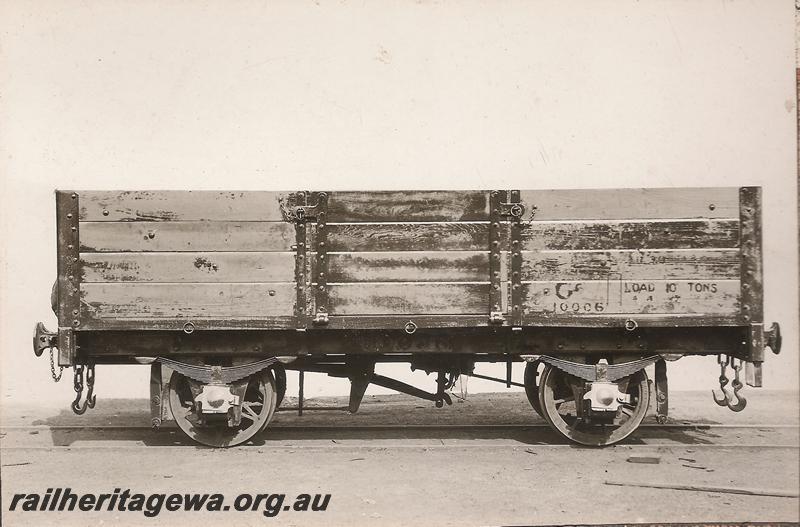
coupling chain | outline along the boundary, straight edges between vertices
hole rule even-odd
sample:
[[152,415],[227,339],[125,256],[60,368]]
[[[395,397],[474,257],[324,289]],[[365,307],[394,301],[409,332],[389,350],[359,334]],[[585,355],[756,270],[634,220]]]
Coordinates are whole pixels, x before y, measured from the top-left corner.
[[64,368],[63,366],[59,366],[59,371],[57,375],[56,372],[54,358],[54,348],[50,346],[50,364],[51,374],[54,382],[58,383],[62,377]]

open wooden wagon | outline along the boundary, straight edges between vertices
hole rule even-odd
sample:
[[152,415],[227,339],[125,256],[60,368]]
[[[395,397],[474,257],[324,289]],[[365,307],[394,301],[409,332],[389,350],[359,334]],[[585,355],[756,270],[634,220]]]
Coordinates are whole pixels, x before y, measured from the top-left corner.
[[[98,364],[151,363],[151,406],[154,427],[171,417],[192,438],[207,445],[228,446],[245,442],[267,426],[286,389],[286,369],[324,373],[351,380],[349,411],[355,412],[369,383],[428,399],[438,406],[451,402],[447,393],[459,375],[472,375],[476,362],[506,362],[507,379],[492,379],[513,386],[511,363],[527,360],[523,383],[532,407],[560,434],[578,443],[603,446],[623,440],[638,427],[650,407],[651,387],[645,368],[654,364],[655,411],[660,422],[667,418],[666,362],[688,355],[716,355],[722,368],[720,404],[742,409],[740,369],[745,370],[747,384],[760,387],[765,345],[780,351],[780,327],[763,328],[760,187],[573,190],[282,192],[163,191],[57,191],[58,275],[52,298],[60,327],[52,334],[39,322],[34,335],[35,353],[57,350],[58,365],[73,368],[77,396],[72,408],[79,413],[94,405],[94,367]],[[436,375],[436,389],[429,392],[373,372],[378,362],[402,362]],[[733,391],[725,391],[727,366],[734,368]],[[81,403],[84,381],[89,392]]]

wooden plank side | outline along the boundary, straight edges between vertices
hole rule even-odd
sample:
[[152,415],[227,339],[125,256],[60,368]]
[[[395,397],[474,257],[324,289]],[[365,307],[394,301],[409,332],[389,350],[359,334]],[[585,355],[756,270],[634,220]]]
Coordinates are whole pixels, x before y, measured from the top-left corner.
[[608,220],[633,219],[739,218],[738,189],[731,187],[722,188],[675,188],[564,190],[534,190],[521,192],[521,200],[525,207],[525,219],[534,211],[534,220]]
[[739,248],[739,222],[735,220],[708,220],[656,221],[638,222],[576,222],[572,223],[535,221],[522,229],[522,250],[603,250],[664,248],[683,249],[708,248]]
[[295,229],[293,224],[282,222],[251,222],[207,221],[148,222],[137,221],[133,222],[80,222],[80,246],[82,252],[97,252],[222,251],[290,251],[295,237]]
[[739,308],[739,280],[651,280],[647,281],[607,280],[609,281],[539,282],[523,284],[526,315],[538,313],[575,316],[605,314],[688,314],[737,315]]
[[463,221],[488,221],[488,192],[484,191],[367,191],[363,192],[332,192],[329,197],[327,216],[328,222],[336,223],[359,222],[436,222]]
[[529,281],[598,280],[611,279],[642,280],[671,279],[738,279],[740,274],[740,254],[737,249],[723,250],[694,250],[630,251],[603,251],[581,252],[560,251],[522,252],[522,280]]
[[328,282],[386,282],[391,281],[410,282],[417,281],[450,282],[467,281],[472,282],[489,281],[489,252],[466,251],[456,252],[403,252],[329,254]]
[[83,282],[195,282],[201,283],[222,282],[240,282],[247,283],[270,282],[291,282],[294,278],[294,253],[222,252],[172,253],[81,253],[83,276]]
[[454,314],[488,314],[489,294],[489,284],[452,284],[434,283],[430,284],[410,283],[361,283],[355,284],[329,285],[329,296],[332,315],[393,315],[420,314],[431,315]]
[[338,224],[328,225],[328,235],[327,244],[330,251],[352,252],[363,251],[451,251],[456,250],[465,251],[488,250],[489,238],[488,234],[489,228],[485,223],[453,223],[419,224],[421,223],[377,224]]
[[286,283],[267,284],[207,283],[156,284],[120,282],[116,283],[84,283],[81,289],[81,310],[84,317],[99,319],[109,318],[118,319],[147,319],[170,318],[224,319],[228,318],[255,319],[274,316],[292,316],[295,297],[294,284]]
[[206,220],[237,221],[284,221],[282,209],[290,199],[290,193],[255,191],[80,191],[80,221],[197,221]]

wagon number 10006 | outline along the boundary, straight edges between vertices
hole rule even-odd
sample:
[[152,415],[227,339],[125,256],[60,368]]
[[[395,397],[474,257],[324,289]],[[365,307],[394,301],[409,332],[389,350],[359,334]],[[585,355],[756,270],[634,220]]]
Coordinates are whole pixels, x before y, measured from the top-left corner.
[[603,312],[605,309],[605,303],[601,302],[554,302],[554,311],[558,311],[563,313],[568,312],[578,313],[581,312],[587,313],[596,312]]

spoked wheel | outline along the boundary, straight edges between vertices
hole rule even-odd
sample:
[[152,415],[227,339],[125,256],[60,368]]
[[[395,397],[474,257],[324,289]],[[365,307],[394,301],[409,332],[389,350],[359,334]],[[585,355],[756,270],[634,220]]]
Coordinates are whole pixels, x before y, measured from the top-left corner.
[[265,428],[274,414],[277,397],[274,377],[269,371],[265,370],[251,376],[248,380],[242,401],[241,420],[238,427],[228,427],[226,414],[212,415],[198,415],[190,380],[177,372],[173,373],[169,386],[169,399],[171,412],[179,428],[190,438],[202,444],[215,447],[235,446],[243,443]]
[[538,378],[538,367],[542,364],[538,361],[528,362],[527,361],[524,373],[524,385],[527,398],[535,411],[541,418],[543,415],[539,400]]
[[627,437],[636,430],[644,418],[649,408],[649,387],[646,372],[642,370],[618,382],[620,392],[629,395],[629,402],[621,403],[617,411],[602,419],[588,419],[583,409],[582,400],[584,392],[584,381],[561,371],[547,364],[540,377],[539,388],[539,402],[545,418],[553,429],[572,441],[580,444],[592,446],[604,446],[616,443]]

